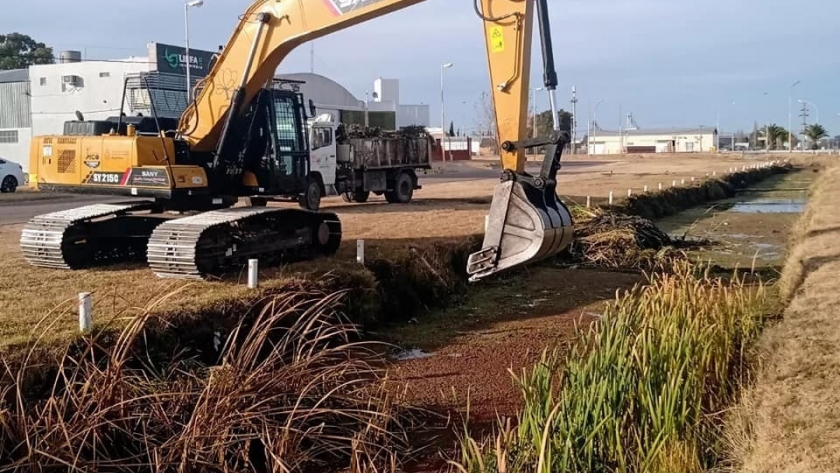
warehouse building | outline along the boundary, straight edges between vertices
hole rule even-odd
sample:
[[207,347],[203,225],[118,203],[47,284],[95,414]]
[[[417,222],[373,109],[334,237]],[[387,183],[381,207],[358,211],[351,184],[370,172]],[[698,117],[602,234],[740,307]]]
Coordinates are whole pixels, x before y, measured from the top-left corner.
[[31,116],[29,94],[29,72],[26,68],[21,70],[0,71],[0,158],[23,164],[28,160],[28,152],[32,134]]
[[675,153],[712,152],[717,149],[718,130],[714,127],[697,127],[699,128],[649,129],[627,129],[620,132],[597,129],[591,131],[591,135],[588,140],[588,154],[660,153]]

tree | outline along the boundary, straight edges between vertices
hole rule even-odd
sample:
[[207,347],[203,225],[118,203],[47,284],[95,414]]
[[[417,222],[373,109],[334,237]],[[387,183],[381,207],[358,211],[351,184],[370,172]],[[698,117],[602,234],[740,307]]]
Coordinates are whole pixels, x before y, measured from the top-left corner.
[[[536,115],[536,135],[539,137],[549,137],[553,131],[553,122],[551,112],[549,109]],[[560,109],[558,112],[560,129],[571,134],[572,115],[570,112]],[[534,136],[534,132],[532,120],[529,120],[528,133],[529,137]]]
[[34,64],[50,64],[54,62],[54,57],[52,48],[47,46],[43,43],[37,42],[30,36],[14,32],[7,35],[0,35],[0,70],[21,69]]
[[448,135],[448,136],[453,137],[455,136],[454,121],[451,121],[449,130]]
[[[770,124],[760,128],[759,128],[754,132],[755,138],[754,142],[756,147],[766,147],[771,150],[779,149],[784,147],[784,143],[788,140],[788,131],[784,128],[775,124]],[[762,143],[758,142],[763,140],[767,140]]]
[[818,149],[818,141],[823,138],[828,136],[827,132],[823,126],[819,124],[813,124],[807,126],[804,131],[805,137],[806,135],[811,142],[811,149]]

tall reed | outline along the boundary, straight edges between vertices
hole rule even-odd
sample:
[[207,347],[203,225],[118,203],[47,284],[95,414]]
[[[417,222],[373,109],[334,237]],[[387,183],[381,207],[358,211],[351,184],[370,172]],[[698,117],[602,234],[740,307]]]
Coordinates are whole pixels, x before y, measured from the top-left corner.
[[216,366],[206,366],[192,359],[176,359],[165,365],[145,363],[137,348],[150,314],[135,317],[113,346],[104,351],[96,337],[90,337],[81,353],[64,357],[48,399],[32,403],[20,390],[25,367],[13,368],[6,363],[6,375],[13,380],[0,403],[0,471],[202,471],[209,472],[258,471],[369,471],[392,470],[409,448],[399,404],[384,387],[382,348],[365,342],[337,309],[339,294],[291,294],[275,297],[256,315],[245,316],[229,336]]
[[602,317],[581,334],[581,342],[564,358],[555,350],[546,350],[535,367],[516,376],[525,400],[513,435],[504,423],[494,441],[478,442],[464,435],[460,455],[450,463],[460,472],[633,472],[700,471],[713,463],[717,455],[719,414],[730,402],[743,370],[747,346],[757,334],[763,321],[766,287],[761,284],[749,285],[736,275],[729,281],[711,277],[685,262],[675,262],[673,273],[648,275],[646,285],[638,285],[609,304]]

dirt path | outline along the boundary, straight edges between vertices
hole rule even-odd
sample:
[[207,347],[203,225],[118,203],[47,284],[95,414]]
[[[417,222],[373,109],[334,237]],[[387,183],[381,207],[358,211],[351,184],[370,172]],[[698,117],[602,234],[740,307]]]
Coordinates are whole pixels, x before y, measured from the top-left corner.
[[754,387],[748,391],[730,426],[730,435],[735,441],[734,459],[740,472],[817,472],[840,471],[840,317],[840,293],[836,277],[840,272],[840,214],[835,210],[840,199],[840,166],[834,165],[816,182],[808,209],[801,220],[793,249],[782,276],[783,295],[792,297],[781,322],[765,331],[760,342],[764,365]]

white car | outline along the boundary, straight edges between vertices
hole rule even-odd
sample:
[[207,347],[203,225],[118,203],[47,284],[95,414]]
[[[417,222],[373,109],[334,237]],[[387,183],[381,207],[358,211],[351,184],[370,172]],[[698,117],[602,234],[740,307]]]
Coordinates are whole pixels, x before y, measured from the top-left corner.
[[9,161],[0,157],[0,192],[4,193],[15,192],[17,187],[25,184],[25,177],[21,165],[17,163]]

